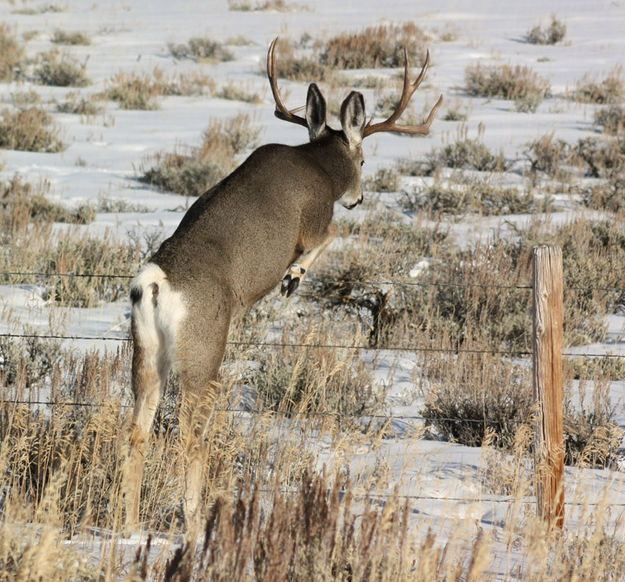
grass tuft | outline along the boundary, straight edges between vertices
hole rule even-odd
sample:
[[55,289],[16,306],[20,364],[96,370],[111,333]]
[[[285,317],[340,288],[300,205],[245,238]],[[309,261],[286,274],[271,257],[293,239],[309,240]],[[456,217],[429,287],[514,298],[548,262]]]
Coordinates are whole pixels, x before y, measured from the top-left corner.
[[567,26],[554,15],[552,15],[550,24],[543,28],[539,26],[534,27],[526,34],[525,41],[531,44],[548,45],[554,45],[563,40],[566,34]]
[[391,24],[385,24],[367,28],[359,33],[344,33],[329,39],[320,55],[321,64],[334,69],[358,69],[365,68],[398,67],[404,65],[404,48],[407,52],[409,61],[414,65],[424,61],[426,52],[426,45],[429,38],[417,25],[410,21],[401,25]]
[[16,37],[7,24],[1,22],[0,27],[0,81],[5,82],[10,82],[18,78],[23,72],[25,64],[25,56],[24,49],[19,43]]
[[80,64],[72,57],[68,54],[61,54],[58,50],[54,50],[40,55],[41,62],[35,71],[36,78],[43,84],[64,87],[83,87],[89,84],[90,82],[86,74],[86,70],[85,66]]
[[143,170],[141,180],[161,189],[188,196],[198,196],[230,173],[238,164],[237,156],[247,149],[257,147],[260,129],[252,127],[250,116],[242,114],[226,121],[212,121],[204,133],[202,146],[194,150],[157,154],[151,161],[151,167]]
[[78,45],[87,46],[91,44],[91,39],[86,34],[77,31],[73,32],[64,31],[60,29],[56,29],[53,34],[51,41],[56,44],[67,45]]
[[65,146],[58,136],[59,130],[52,122],[52,117],[46,110],[36,107],[31,107],[24,110],[13,112],[6,110],[2,112],[0,122],[0,148],[12,149],[25,151],[48,152],[53,153],[63,151]]
[[514,100],[517,110],[524,112],[535,112],[540,104],[549,93],[550,89],[550,84],[548,80],[539,76],[530,68],[526,66],[517,66],[506,65],[486,67],[476,63],[467,67],[465,71],[465,81],[468,94],[474,96]]
[[181,44],[169,43],[168,46],[169,53],[176,59],[193,59],[199,61],[223,62],[233,60],[234,56],[232,52],[221,44],[208,38],[193,37],[186,43]]
[[621,66],[617,66],[603,79],[597,81],[596,77],[589,74],[584,75],[576,84],[573,94],[573,98],[578,102],[604,105],[617,104],[621,103],[625,98],[625,84],[623,78],[623,70]]

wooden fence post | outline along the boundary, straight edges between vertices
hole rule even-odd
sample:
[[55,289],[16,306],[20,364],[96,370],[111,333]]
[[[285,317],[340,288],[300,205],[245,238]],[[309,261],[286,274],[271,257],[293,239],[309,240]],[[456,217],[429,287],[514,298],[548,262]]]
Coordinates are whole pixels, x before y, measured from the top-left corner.
[[562,254],[559,246],[538,246],[533,248],[533,374],[534,396],[538,407],[535,431],[535,459],[537,510],[538,516],[547,521],[550,528],[554,526],[561,529],[564,524],[564,465],[562,356],[563,334],[563,277]]

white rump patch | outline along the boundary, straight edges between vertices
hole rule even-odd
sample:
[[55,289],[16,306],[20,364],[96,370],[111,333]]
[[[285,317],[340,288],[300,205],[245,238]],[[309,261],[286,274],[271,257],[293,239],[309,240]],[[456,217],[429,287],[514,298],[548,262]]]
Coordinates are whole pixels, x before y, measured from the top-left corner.
[[136,337],[145,351],[145,356],[153,359],[153,363],[163,371],[168,370],[176,361],[176,342],[179,328],[187,312],[182,292],[173,291],[165,273],[156,263],[148,263],[139,272],[131,282],[131,293],[140,293],[140,298],[132,307],[132,318],[134,323]]

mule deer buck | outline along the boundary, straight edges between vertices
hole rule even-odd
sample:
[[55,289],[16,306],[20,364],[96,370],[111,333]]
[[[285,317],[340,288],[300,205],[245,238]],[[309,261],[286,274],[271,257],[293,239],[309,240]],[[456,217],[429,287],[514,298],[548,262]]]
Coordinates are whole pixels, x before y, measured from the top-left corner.
[[363,96],[353,90],[342,103],[340,113],[341,131],[326,125],[326,103],[316,83],[308,87],[304,118],[284,106],[277,86],[276,39],[271,43],[267,57],[267,73],[276,106],[276,117],[308,128],[309,142],[295,147],[270,143],[257,149],[231,174],[198,198],[185,214],[176,230],[131,282],[131,332],[134,344],[132,367],[132,388],[135,400],[128,455],[125,460],[122,489],[125,498],[127,526],[131,529],[138,524],[141,483],[146,445],[156,410],[171,367],[178,371],[182,392],[180,427],[186,454],[184,506],[188,529],[198,522],[201,499],[203,438],[218,385],[217,378],[224,352],[232,316],[251,306],[281,282],[281,292],[288,297],[294,292],[320,253],[329,245],[336,233],[332,220],[335,201],[350,209],[361,202],[362,139],[377,132],[426,134],[442,102],[442,95],[421,126],[403,126],[396,123],[425,76],[429,63],[429,52],[418,78],[411,84],[407,54],[403,90],[398,107],[388,119],[378,123],[366,122]]

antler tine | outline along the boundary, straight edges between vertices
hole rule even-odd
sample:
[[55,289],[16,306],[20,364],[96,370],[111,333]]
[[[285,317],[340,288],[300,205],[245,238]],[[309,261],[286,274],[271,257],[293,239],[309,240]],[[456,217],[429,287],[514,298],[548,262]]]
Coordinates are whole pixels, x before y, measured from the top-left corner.
[[295,115],[295,111],[300,111],[302,107],[297,108],[293,110],[288,110],[282,102],[277,84],[275,48],[279,37],[276,37],[272,42],[269,48],[267,56],[267,73],[272,93],[276,104],[276,108],[274,112],[275,116],[280,119],[308,127],[308,125],[305,118]]
[[435,116],[443,101],[443,96],[441,95],[426,119],[423,124],[416,126],[400,126],[395,123],[403,113],[413,95],[424,79],[429,66],[430,58],[429,49],[426,53],[426,58],[421,70],[414,82],[410,83],[410,75],[408,57],[406,47],[404,49],[405,62],[403,88],[399,104],[389,118],[382,122],[372,124],[373,118],[370,119],[363,132],[363,138],[377,132],[390,132],[412,134],[425,134],[429,133],[429,128]]

